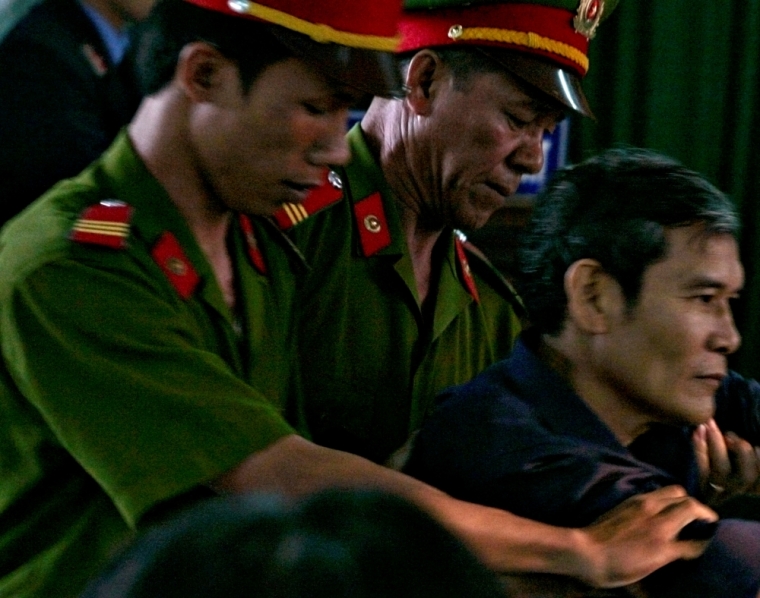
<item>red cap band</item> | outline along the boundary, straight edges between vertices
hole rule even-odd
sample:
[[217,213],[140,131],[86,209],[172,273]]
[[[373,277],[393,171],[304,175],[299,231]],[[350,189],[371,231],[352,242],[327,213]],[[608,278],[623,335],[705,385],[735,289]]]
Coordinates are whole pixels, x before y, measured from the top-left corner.
[[574,29],[572,12],[563,9],[532,4],[505,3],[471,6],[461,9],[451,9],[407,11],[402,16],[399,26],[402,39],[399,51],[409,51],[428,47],[458,45],[479,45],[511,49],[543,56],[583,76],[588,71],[588,39]]

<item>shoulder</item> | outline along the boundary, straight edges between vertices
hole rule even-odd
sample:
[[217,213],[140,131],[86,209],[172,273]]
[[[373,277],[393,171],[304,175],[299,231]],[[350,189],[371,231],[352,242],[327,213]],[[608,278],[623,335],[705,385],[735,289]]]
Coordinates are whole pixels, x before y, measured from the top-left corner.
[[321,212],[339,203],[343,197],[343,182],[337,170],[330,170],[326,175],[321,186],[311,191],[302,204],[285,203],[273,216],[275,221],[282,231],[289,231]]

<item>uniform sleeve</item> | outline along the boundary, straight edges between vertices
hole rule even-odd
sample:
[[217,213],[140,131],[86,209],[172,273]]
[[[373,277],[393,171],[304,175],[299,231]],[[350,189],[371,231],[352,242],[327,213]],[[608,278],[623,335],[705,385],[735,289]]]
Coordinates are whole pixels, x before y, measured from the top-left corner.
[[38,269],[17,286],[2,306],[2,356],[19,391],[38,409],[62,445],[107,492],[129,524],[134,525],[150,507],[208,481],[240,463],[249,455],[293,431],[266,398],[241,379],[220,356],[215,335],[193,311],[201,308],[196,303],[173,300],[150,285],[150,276],[109,270],[72,261],[60,261]]
[[488,376],[481,376],[470,383],[443,394],[443,401],[419,432],[406,468],[407,472],[461,499],[505,509],[518,515],[556,525],[573,527],[586,525],[627,498],[675,482],[666,473],[623,453],[571,437],[554,434],[538,420],[531,408]]

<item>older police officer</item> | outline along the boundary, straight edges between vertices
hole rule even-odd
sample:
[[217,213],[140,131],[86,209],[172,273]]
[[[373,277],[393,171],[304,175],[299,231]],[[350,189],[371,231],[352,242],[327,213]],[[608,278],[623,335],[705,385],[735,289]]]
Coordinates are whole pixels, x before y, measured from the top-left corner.
[[[349,133],[353,160],[344,168],[335,168],[330,182],[299,206],[287,206],[276,216],[310,260],[313,274],[304,283],[299,328],[307,419],[315,442],[384,463],[420,424],[438,390],[467,380],[507,353],[519,328],[519,301],[494,269],[458,237],[456,229],[480,227],[516,190],[522,175],[541,170],[543,137],[570,110],[590,115],[579,81],[588,69],[587,48],[591,35],[616,2],[564,0],[509,2],[409,1],[401,23],[406,95],[402,100],[375,99],[361,124]],[[486,561],[502,570],[535,570],[569,574],[601,586],[628,582],[677,557],[697,555],[699,546],[675,542],[676,531],[696,513],[683,491],[671,488],[628,504],[626,514],[580,530],[557,529],[507,515],[491,528],[511,551],[492,550],[493,535],[475,537]]]

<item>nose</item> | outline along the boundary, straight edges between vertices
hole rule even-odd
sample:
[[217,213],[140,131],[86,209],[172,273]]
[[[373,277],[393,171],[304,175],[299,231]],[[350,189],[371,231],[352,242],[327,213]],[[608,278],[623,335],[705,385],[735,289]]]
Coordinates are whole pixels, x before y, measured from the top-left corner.
[[344,165],[350,160],[350,151],[346,137],[348,117],[348,109],[337,111],[325,120],[322,133],[310,148],[308,155],[308,161],[315,166],[339,166]]
[[711,349],[724,354],[730,354],[735,352],[739,347],[741,343],[741,336],[736,327],[730,306],[726,306],[721,314],[714,333],[711,338]]
[[534,126],[524,127],[519,144],[509,157],[510,166],[519,173],[524,174],[535,174],[541,171],[544,161],[543,143],[544,131],[544,127]]

